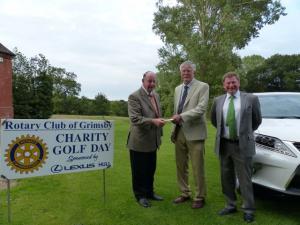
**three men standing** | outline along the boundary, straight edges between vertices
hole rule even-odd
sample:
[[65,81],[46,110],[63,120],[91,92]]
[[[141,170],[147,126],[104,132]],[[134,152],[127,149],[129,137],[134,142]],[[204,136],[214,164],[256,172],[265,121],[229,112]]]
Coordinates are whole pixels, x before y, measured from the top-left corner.
[[192,62],[186,61],[180,65],[180,72],[183,83],[175,88],[174,101],[174,114],[172,117],[174,125],[175,124],[171,139],[175,146],[175,152],[177,172],[177,181],[181,194],[173,202],[176,204],[182,203],[190,199],[192,195],[188,180],[188,169],[189,159],[191,160],[195,186],[195,193],[192,205],[192,209],[201,208],[205,205],[206,189],[204,165],[205,140],[207,136],[206,122],[205,113],[207,109],[209,94],[209,87],[206,83],[199,81],[194,78],[196,67]]
[[[237,212],[235,186],[238,177],[243,202],[244,220],[248,222],[254,221],[254,199],[251,179],[252,175],[252,158],[255,153],[254,129],[255,131],[262,121],[259,101],[257,96],[239,91],[240,83],[239,76],[233,72],[228,72],[223,77],[223,87],[226,93],[214,99],[211,114],[212,125],[217,128],[215,150],[220,159],[222,191],[226,199],[226,207],[218,213],[222,216]],[[206,189],[204,165],[205,140],[207,136],[206,121],[205,115],[207,108],[209,96],[209,85],[195,79],[196,66],[188,60],[180,65],[180,72],[183,83],[175,88],[174,99],[174,114],[171,119],[174,124],[171,140],[175,145],[175,152],[177,172],[177,181],[181,194],[172,202],[179,204],[191,199],[192,195],[188,180],[188,172],[189,158],[191,161],[195,186],[195,194],[193,199],[192,208],[201,208],[205,205]],[[142,207],[151,207],[148,199],[161,200],[163,199],[154,193],[153,186],[156,163],[156,152],[161,143],[162,129],[166,121],[161,118],[161,110],[158,96],[154,91],[156,79],[155,73],[149,71],[144,74],[141,88],[129,96],[128,103],[128,109],[131,125],[127,145],[130,150],[133,189],[136,199]]]
[[238,178],[241,194],[243,201],[244,219],[246,222],[250,222],[254,221],[254,212],[255,208],[254,203],[253,189],[251,180],[252,174],[252,158],[255,153],[254,129],[255,131],[262,121],[259,101],[257,96],[239,91],[240,83],[239,76],[233,72],[228,72],[223,77],[223,88],[227,93],[216,98],[214,101],[211,112],[211,120],[213,125],[217,128],[215,150],[220,159],[221,175],[222,190],[227,202],[226,207],[218,213],[222,216],[237,212],[236,200],[237,200],[235,191],[236,183],[236,177]]

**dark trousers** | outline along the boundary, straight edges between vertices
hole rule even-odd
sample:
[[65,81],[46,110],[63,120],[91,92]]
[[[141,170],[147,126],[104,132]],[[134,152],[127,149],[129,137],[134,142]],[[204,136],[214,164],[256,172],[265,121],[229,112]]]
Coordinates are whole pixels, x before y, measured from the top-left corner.
[[132,186],[134,194],[137,200],[141,198],[147,198],[152,196],[153,194],[153,190],[154,176],[156,168],[156,151],[152,152],[139,152],[131,150],[130,151],[130,157],[132,176]]
[[243,210],[248,213],[253,213],[255,209],[254,203],[253,188],[251,179],[252,175],[252,157],[246,157],[240,154],[239,144],[227,141],[223,139],[221,141],[220,164],[221,162],[221,173],[222,191],[226,198],[227,202],[227,207],[236,207],[236,201],[237,199],[235,191],[236,183],[236,176],[239,181],[241,194],[243,202]]

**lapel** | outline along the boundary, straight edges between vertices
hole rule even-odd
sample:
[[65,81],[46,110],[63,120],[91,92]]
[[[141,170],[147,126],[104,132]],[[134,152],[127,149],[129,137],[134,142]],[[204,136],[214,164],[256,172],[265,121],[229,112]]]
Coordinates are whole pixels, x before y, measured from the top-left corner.
[[157,105],[159,117],[163,116],[162,115],[160,104],[159,100],[158,95],[154,90],[153,93],[153,94]]
[[176,102],[175,108],[175,112],[177,112],[178,108],[181,95],[182,87],[183,89],[183,84],[182,84],[177,88],[175,90],[175,104]]
[[243,114],[244,110],[245,112],[246,104],[246,94],[244,92],[240,92],[240,99],[241,103],[240,118],[241,121]]
[[219,101],[219,104],[217,104],[217,110],[216,108],[217,116],[217,120],[221,122],[220,124],[222,124],[223,120],[222,122],[223,118],[223,109],[224,103],[226,99],[226,94],[225,94],[223,95],[222,95]]
[[[186,98],[184,103],[183,108],[186,106],[193,95],[197,88],[197,85],[195,85],[196,81],[197,80],[194,80],[189,88],[187,97]],[[180,101],[181,95],[183,94],[184,84],[181,84],[179,91],[178,89],[177,98],[178,98],[177,103],[176,112]]]
[[186,105],[189,101],[193,95],[194,91],[195,93],[196,87],[195,83],[194,81],[190,87],[190,91],[189,89],[188,94],[184,103],[184,108]]

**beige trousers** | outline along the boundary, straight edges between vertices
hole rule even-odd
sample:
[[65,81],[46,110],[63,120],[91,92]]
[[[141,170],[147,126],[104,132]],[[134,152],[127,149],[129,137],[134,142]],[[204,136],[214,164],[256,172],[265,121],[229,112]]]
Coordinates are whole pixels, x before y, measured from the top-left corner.
[[181,128],[178,131],[175,143],[175,151],[177,171],[177,181],[179,188],[181,192],[181,196],[187,197],[191,197],[191,190],[189,184],[189,171],[188,173],[189,165],[189,159],[191,159],[191,162],[194,179],[195,187],[195,193],[194,200],[201,200],[205,199],[206,195],[205,173],[204,164],[204,160],[205,144],[204,140],[200,140],[190,141],[186,140],[185,136]]

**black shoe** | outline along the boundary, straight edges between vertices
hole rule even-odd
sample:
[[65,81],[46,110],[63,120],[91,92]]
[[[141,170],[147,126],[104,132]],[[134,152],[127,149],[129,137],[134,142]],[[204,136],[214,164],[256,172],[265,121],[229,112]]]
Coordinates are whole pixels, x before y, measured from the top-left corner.
[[141,205],[141,206],[146,208],[151,207],[151,205],[149,201],[147,200],[149,199],[144,198],[140,198],[138,201],[139,205]]
[[152,200],[158,201],[162,201],[163,199],[164,198],[156,194],[154,194],[149,198]]
[[221,216],[228,215],[234,213],[238,212],[237,211],[237,209],[235,208],[225,208],[221,210],[217,213]]
[[244,221],[248,223],[250,223],[254,221],[254,214],[252,213],[244,213],[244,217],[243,215],[244,219]]

